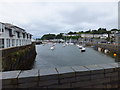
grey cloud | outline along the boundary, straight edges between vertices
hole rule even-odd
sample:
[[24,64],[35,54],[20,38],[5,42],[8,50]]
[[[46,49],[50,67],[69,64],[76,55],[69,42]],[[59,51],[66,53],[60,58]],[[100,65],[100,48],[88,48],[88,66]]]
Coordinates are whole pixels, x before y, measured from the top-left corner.
[[17,25],[25,29],[26,29],[27,32],[31,33],[35,36],[38,37],[48,33],[56,33],[74,31],[78,31],[92,29],[97,29],[100,27],[104,27],[109,29],[113,28],[117,28],[118,24],[117,19],[118,21],[118,16],[117,18],[118,12],[117,8],[118,9],[116,1],[115,3],[88,3],[90,2],[84,3],[61,3],[37,3],[33,2],[33,3],[7,3],[1,4],[0,2],[0,13],[1,11],[0,17],[0,21],[12,23]]
[[108,6],[104,6],[104,4],[97,4],[100,6],[95,6],[93,10],[93,5],[91,9],[91,3],[90,5],[86,5],[85,3],[85,5],[80,4],[80,6],[82,5],[82,7],[78,7],[78,8],[73,11],[62,11],[60,14],[63,16],[64,20],[63,22],[70,24],[76,24],[84,22],[92,23],[96,23],[100,21],[99,20],[103,19],[106,20],[103,18],[106,18],[110,16],[110,18],[113,12],[114,14],[115,14],[114,19],[117,19],[115,17],[117,13],[114,13],[115,12],[117,11],[117,8],[116,11],[114,9],[114,12],[109,11],[112,9],[108,7],[110,7],[109,3],[108,2]]

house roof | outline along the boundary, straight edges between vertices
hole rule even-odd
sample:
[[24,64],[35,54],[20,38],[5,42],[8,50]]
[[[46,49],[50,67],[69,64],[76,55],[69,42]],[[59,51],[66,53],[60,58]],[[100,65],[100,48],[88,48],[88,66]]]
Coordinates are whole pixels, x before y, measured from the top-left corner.
[[25,31],[25,30],[17,26],[13,25],[9,23],[4,23],[5,27],[10,28],[14,28],[20,30]]

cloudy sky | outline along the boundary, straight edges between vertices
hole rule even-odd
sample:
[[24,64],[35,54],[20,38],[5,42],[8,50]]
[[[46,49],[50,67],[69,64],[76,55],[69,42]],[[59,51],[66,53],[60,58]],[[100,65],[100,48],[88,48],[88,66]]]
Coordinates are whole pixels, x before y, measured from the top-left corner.
[[113,28],[118,28],[118,2],[37,2],[39,1],[35,2],[33,1],[31,2],[0,2],[0,21],[6,23],[11,23],[25,29],[28,32],[32,34],[33,34],[34,37],[40,37],[45,34],[52,33],[56,33],[54,34],[61,33],[65,33],[71,31],[80,31],[92,29],[98,29],[99,27],[103,28],[107,28],[109,30]]

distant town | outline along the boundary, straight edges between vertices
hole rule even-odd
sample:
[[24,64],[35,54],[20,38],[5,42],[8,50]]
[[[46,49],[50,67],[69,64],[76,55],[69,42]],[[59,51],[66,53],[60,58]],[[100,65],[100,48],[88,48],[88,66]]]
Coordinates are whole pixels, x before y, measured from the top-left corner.
[[100,28],[97,30],[91,30],[91,29],[87,31],[73,32],[71,31],[67,33],[60,33],[56,35],[57,34],[46,34],[41,37],[42,38],[38,38],[35,40],[39,42],[40,40],[45,41],[61,42],[63,42],[71,40],[72,43],[85,42],[83,41],[90,42],[102,43],[106,43],[111,44],[109,43],[115,44],[116,42],[115,43],[116,39],[118,33],[119,35],[120,31],[119,29],[116,29],[106,30],[106,28]]

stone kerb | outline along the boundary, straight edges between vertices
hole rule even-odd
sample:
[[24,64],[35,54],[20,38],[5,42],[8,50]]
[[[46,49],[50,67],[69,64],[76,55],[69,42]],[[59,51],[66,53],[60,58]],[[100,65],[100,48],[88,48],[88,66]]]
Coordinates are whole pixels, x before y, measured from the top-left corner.
[[34,87],[41,88],[91,88],[89,87],[96,88],[116,88],[120,87],[119,84],[120,79],[119,76],[120,68],[119,63],[112,63],[108,64],[103,64],[93,65],[81,66],[65,67],[40,69],[39,70],[35,69],[23,71],[17,70],[19,71],[13,71],[1,72],[0,74],[2,74],[2,78],[0,78],[0,79],[2,82],[3,89],[4,88],[36,88]]

